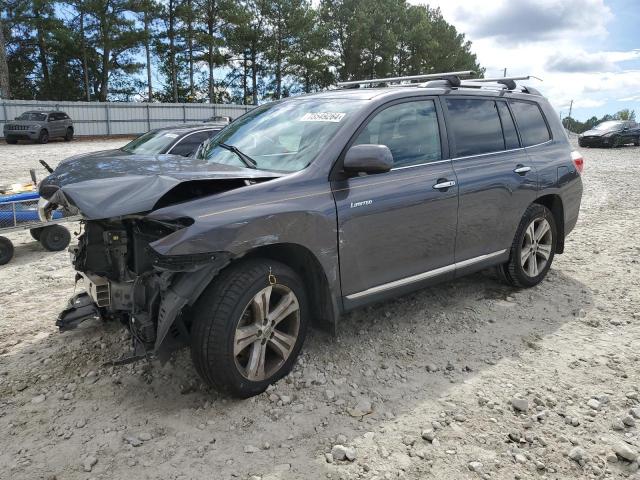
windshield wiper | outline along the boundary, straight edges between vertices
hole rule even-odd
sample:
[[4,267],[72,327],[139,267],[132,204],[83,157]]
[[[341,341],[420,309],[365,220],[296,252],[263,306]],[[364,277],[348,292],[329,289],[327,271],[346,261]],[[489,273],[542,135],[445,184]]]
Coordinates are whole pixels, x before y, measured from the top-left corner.
[[249,156],[239,150],[236,146],[230,145],[223,143],[218,143],[217,146],[218,146],[234,153],[235,153],[248,168],[257,169],[257,162]]

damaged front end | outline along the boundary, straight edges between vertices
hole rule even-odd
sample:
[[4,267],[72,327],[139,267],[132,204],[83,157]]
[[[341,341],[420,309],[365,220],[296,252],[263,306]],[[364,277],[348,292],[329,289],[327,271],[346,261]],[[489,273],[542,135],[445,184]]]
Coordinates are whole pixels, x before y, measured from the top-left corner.
[[72,263],[77,272],[77,280],[83,280],[86,291],[73,297],[68,306],[59,316],[56,324],[62,330],[72,329],[87,318],[96,317],[119,320],[129,327],[133,341],[133,349],[129,355],[114,362],[120,364],[151,356],[165,360],[170,352],[189,340],[189,321],[185,314],[211,280],[229,261],[229,255],[223,252],[175,256],[162,256],[154,250],[153,243],[191,225],[194,221],[189,218],[181,218],[171,222],[154,220],[140,215],[130,215],[112,219],[83,221],[83,233],[79,236],[77,245],[70,248]]

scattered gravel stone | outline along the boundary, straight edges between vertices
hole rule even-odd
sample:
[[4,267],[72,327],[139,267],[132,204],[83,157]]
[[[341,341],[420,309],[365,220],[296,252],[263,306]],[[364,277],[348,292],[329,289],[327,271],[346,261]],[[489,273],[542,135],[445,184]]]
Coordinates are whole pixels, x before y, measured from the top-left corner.
[[638,456],[636,452],[626,443],[619,442],[614,446],[614,450],[617,455],[622,458],[630,462],[634,462]]
[[426,369],[429,372],[436,372],[438,371],[438,367],[434,364],[427,364]]
[[291,397],[286,395],[280,395],[279,399],[282,403],[282,405],[287,405],[291,403]]
[[134,447],[136,447],[141,446],[143,442],[136,436],[132,434],[127,434],[123,436],[123,440],[128,443]]
[[527,463],[527,457],[522,454],[519,453],[514,455],[514,458],[517,463],[523,464]]
[[599,410],[601,406],[600,402],[594,398],[591,398],[587,403],[587,404],[591,409],[595,410]]
[[579,463],[580,463],[584,460],[585,452],[583,448],[576,446],[569,453],[569,458]]
[[348,410],[349,414],[354,417],[361,417],[365,415],[369,414],[373,411],[371,402],[365,398],[361,398],[354,407]]
[[335,398],[335,392],[332,390],[325,390],[324,395],[326,400],[329,401],[333,401]]
[[640,419],[640,407],[635,407],[637,408],[631,408],[629,412],[630,415],[637,419]]
[[625,425],[622,421],[621,419],[615,419],[612,423],[612,429],[617,431],[621,431],[625,429]]
[[334,461],[340,461],[344,460],[353,461],[355,460],[357,455],[356,450],[352,447],[350,447],[338,444],[333,447],[331,451],[331,454]]
[[148,432],[142,432],[138,434],[138,438],[144,442],[148,441],[152,439],[152,435]]
[[470,471],[477,472],[481,472],[483,468],[483,464],[481,462],[475,461],[471,461],[473,462],[469,462],[468,467]]
[[626,416],[621,419],[624,424],[625,425],[629,427],[634,427],[636,424],[636,422],[633,416],[629,415]]
[[423,439],[428,441],[431,442],[435,439],[436,435],[435,431],[431,429],[427,429],[422,431],[421,435]]
[[516,411],[524,412],[528,412],[527,411],[529,407],[529,403],[527,399],[517,398],[519,397],[515,397],[511,399],[511,404]]
[[35,396],[31,399],[31,403],[35,404],[39,404],[44,402],[46,400],[46,396],[43,394]]
[[85,472],[91,472],[93,467],[97,464],[97,458],[93,456],[88,456],[83,460],[82,465]]
[[257,453],[259,450],[260,449],[252,445],[245,445],[244,448],[244,453],[252,454],[253,453]]

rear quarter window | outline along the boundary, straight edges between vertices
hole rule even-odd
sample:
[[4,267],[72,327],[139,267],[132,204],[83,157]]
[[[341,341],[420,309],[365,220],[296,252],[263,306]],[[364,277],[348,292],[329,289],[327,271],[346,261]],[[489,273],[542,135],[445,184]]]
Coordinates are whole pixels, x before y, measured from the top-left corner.
[[524,147],[540,144],[549,141],[551,137],[548,127],[542,112],[537,104],[528,102],[518,101],[511,100],[510,103]]
[[449,117],[448,125],[453,133],[457,157],[469,156],[501,151],[505,150],[505,145],[502,128],[495,101],[486,99],[447,98],[446,101]]

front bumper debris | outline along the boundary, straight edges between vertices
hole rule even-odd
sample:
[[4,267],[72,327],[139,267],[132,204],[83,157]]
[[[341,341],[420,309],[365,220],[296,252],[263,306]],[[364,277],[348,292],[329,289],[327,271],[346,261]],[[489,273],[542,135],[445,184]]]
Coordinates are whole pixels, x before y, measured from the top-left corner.
[[85,320],[93,318],[101,319],[101,315],[98,307],[88,293],[83,292],[73,296],[69,301],[68,305],[59,315],[56,321],[56,325],[62,331],[72,330]]

